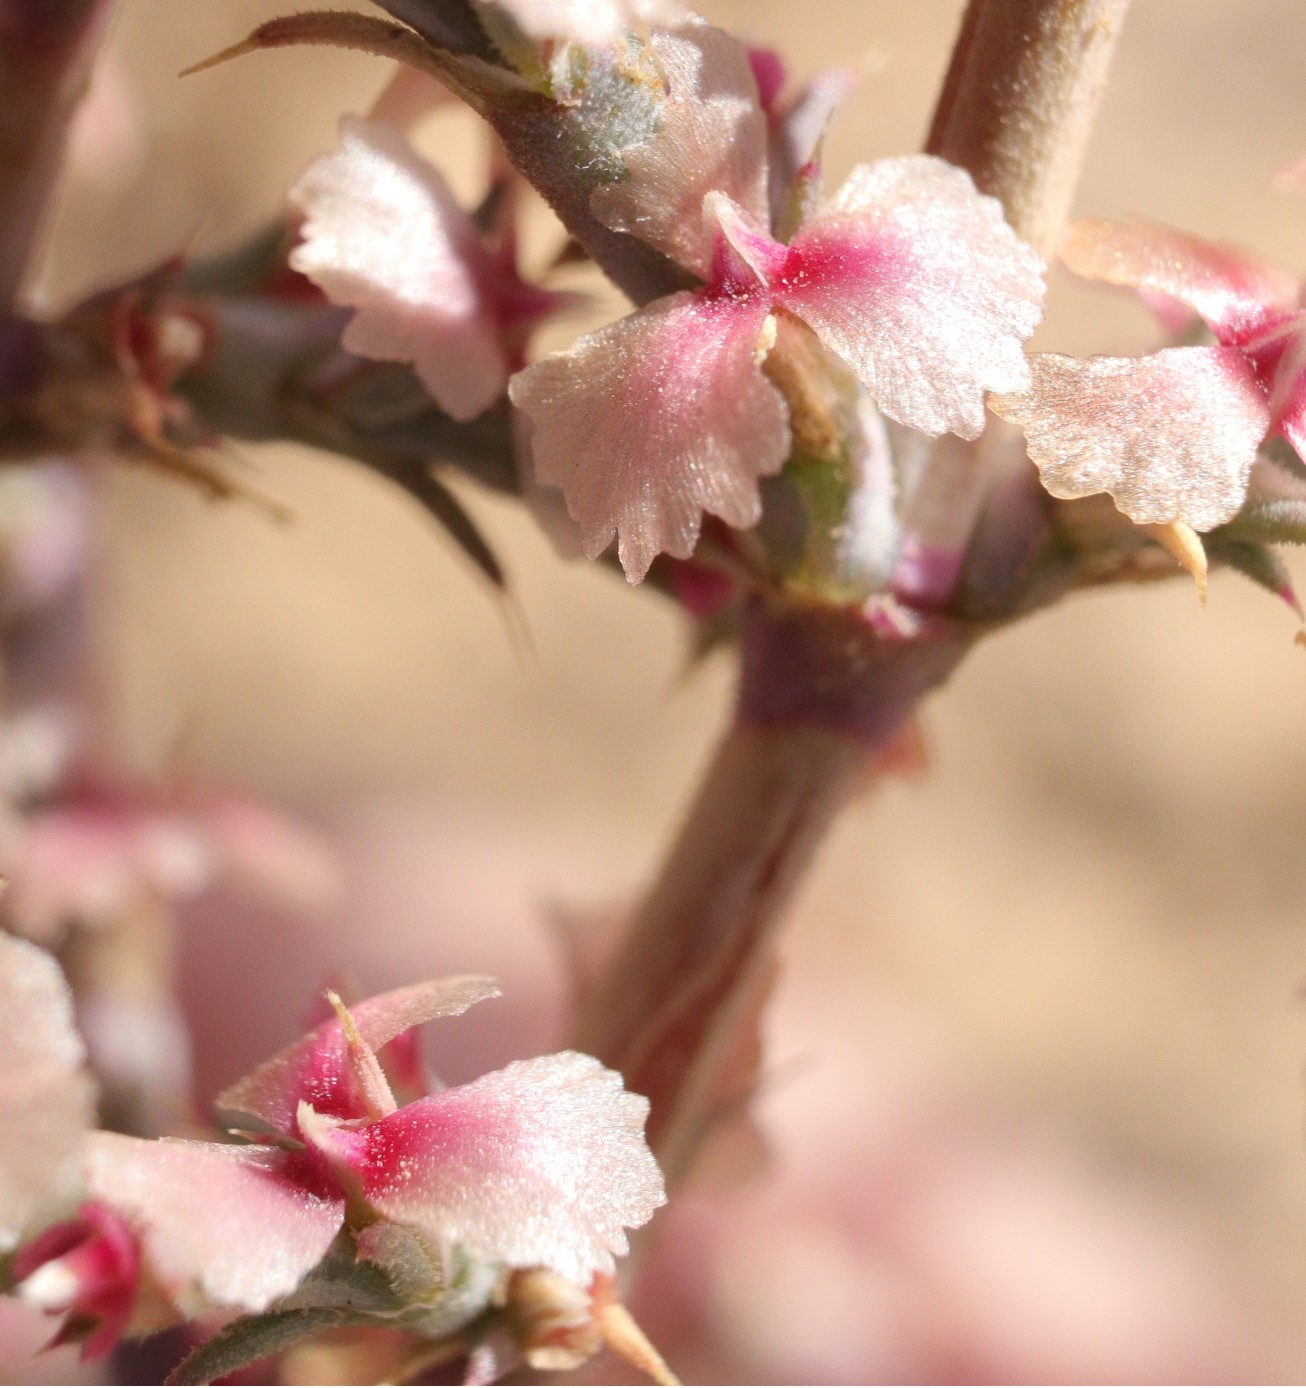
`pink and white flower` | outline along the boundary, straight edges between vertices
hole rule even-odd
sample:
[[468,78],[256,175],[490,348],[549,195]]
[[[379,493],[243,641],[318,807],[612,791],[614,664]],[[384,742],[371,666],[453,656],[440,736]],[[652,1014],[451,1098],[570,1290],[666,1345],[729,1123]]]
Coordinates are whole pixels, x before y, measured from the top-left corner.
[[[997,200],[979,195],[967,174],[933,157],[915,156],[860,167],[786,244],[772,236],[768,122],[747,50],[723,32],[693,19],[678,29],[652,31],[652,52],[668,89],[657,133],[624,153],[627,177],[593,193],[592,212],[610,229],[635,235],[705,282],[700,289],[665,296],[512,377],[509,396],[530,419],[535,476],[562,490],[587,554],[597,556],[615,536],[627,575],[637,582],[660,551],[685,559],[696,545],[704,511],[742,529],[760,518],[759,480],[783,466],[791,446],[787,404],[763,371],[779,312],[799,319],[850,366],[885,415],[925,432],[979,435],[987,390],[1020,391],[1030,379],[1021,345],[1041,317],[1042,262],[1008,227]],[[520,362],[504,346],[505,329],[533,320],[547,306],[537,290],[529,296],[511,268],[492,262],[440,178],[385,127],[347,119],[342,150],[315,164],[291,196],[306,213],[305,240],[292,262],[338,302],[357,308],[343,344],[365,356],[410,361],[439,404],[457,418],[469,418],[490,405]],[[550,5],[509,6],[523,27],[550,28]],[[821,121],[838,97],[837,82],[813,100]],[[801,120],[791,136],[810,153],[811,131]],[[581,7],[555,7],[576,20]]]
[[967,174],[931,156],[913,156],[857,167],[836,195],[812,213],[787,245],[772,237],[767,182],[767,126],[746,50],[719,31],[701,23],[653,35],[652,46],[669,88],[661,128],[627,156],[628,177],[593,194],[592,209],[611,228],[638,236],[705,280],[704,287],[657,300],[514,377],[510,397],[534,422],[532,441],[538,478],[562,488],[588,554],[596,557],[616,535],[623,567],[636,582],[659,551],[684,559],[694,549],[705,510],[742,529],[760,518],[758,479],[781,468],[790,451],[787,405],[763,370],[776,312],[798,318],[849,365],[885,415],[927,433],[977,436],[983,427],[985,391],[1020,389],[1029,377],[1021,345],[1041,317],[1042,262],[1009,228],[996,201],[978,194]]
[[316,160],[290,191],[290,201],[304,213],[301,242],[290,254],[290,265],[315,283],[333,303],[356,310],[342,337],[343,347],[365,358],[410,363],[437,404],[455,420],[471,420],[503,396],[510,374],[523,363],[525,342],[534,324],[559,303],[557,297],[524,282],[516,272],[513,238],[492,249],[471,217],[458,205],[441,174],[411,149],[401,133],[383,121],[347,116],[341,120],[341,148]]
[[1230,521],[1244,504],[1258,448],[1268,438],[1282,436],[1300,453],[1306,450],[1306,321],[1300,284],[1292,274],[1246,253],[1211,244],[1172,228],[1138,221],[1118,222],[1089,219],[1074,224],[1061,251],[1066,264],[1080,275],[1138,289],[1145,297],[1185,305],[1200,317],[1215,337],[1214,345],[1171,347],[1141,358],[1033,356],[1030,389],[992,400],[995,411],[1024,428],[1029,452],[1051,494],[1069,499],[1107,491],[1125,514],[1138,523],[1182,523],[1203,532]]
[[258,1313],[296,1290],[346,1227],[357,1237],[358,1256],[385,1263],[388,1251],[416,1238],[447,1269],[459,1269],[456,1315],[463,1323],[484,1310],[498,1282],[514,1269],[543,1268],[584,1289],[626,1250],[625,1230],[643,1224],[664,1199],[660,1173],[642,1137],[648,1102],[623,1090],[620,1076],[574,1051],[518,1062],[478,1080],[397,1106],[376,1054],[387,1042],[423,1021],[457,1014],[498,991],[487,979],[466,977],[421,984],[380,995],[325,1023],[218,1097],[218,1109],[250,1142],[151,1141],[98,1132],[89,1139],[86,1180],[91,1197],[123,1216],[137,1233],[151,1273],[184,1312],[216,1307]]

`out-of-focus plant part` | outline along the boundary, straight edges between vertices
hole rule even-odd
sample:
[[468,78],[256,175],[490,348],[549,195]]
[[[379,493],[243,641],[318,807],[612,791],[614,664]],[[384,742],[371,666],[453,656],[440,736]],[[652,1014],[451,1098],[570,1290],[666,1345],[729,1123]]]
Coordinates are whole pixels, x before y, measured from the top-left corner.
[[10,1252],[40,1215],[56,1212],[76,1188],[81,1176],[82,1141],[93,1114],[93,1086],[83,1067],[85,1051],[73,1025],[71,993],[55,960],[34,944],[0,935],[0,1146],[0,1252]]
[[414,363],[419,380],[451,419],[466,422],[483,413],[504,395],[509,375],[522,364],[526,339],[533,325],[557,305],[557,297],[524,282],[517,276],[510,218],[503,226],[506,244],[493,251],[470,216],[459,208],[439,172],[413,153],[396,131],[380,122],[344,118],[341,151],[316,161],[290,192],[290,200],[306,215],[299,243],[289,257],[290,266],[318,284],[333,303],[355,308],[341,345],[362,357]]

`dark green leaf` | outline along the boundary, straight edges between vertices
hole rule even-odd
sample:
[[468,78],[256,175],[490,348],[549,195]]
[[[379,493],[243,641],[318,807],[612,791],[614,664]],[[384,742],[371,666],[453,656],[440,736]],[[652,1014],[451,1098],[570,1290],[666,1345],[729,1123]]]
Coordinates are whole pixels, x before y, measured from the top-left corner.
[[1206,537],[1206,549],[1211,560],[1227,565],[1287,603],[1301,617],[1302,611],[1294,590],[1290,573],[1283,561],[1273,550],[1262,544],[1234,538],[1216,531]]
[[501,590],[506,588],[506,576],[497,558],[477,526],[453,492],[425,465],[401,468],[390,473],[394,480],[418,500],[452,538],[493,586]]
[[231,1375],[266,1357],[279,1353],[297,1342],[321,1332],[363,1322],[362,1318],[331,1308],[274,1311],[263,1315],[243,1317],[231,1323],[202,1344],[176,1367],[165,1381],[170,1385],[206,1385]]

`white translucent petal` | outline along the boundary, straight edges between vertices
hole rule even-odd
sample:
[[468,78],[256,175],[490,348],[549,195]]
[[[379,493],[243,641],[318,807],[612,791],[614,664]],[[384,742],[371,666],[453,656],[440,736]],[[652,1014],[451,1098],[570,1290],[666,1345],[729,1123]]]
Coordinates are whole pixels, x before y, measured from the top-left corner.
[[346,116],[341,123],[341,148],[315,161],[288,194],[305,214],[302,243],[290,254],[291,265],[318,285],[332,302],[357,309],[341,340],[348,350],[372,359],[411,362],[435,401],[452,417],[465,421],[483,412],[504,392],[508,371],[491,292],[491,267],[474,225],[455,201],[441,174],[412,151],[401,134],[383,123]]
[[787,411],[781,396],[761,372],[756,349],[768,309],[763,297],[740,301],[683,293],[661,299],[609,326],[581,337],[568,352],[550,356],[513,378],[510,397],[533,421],[531,444],[538,480],[562,488],[587,554],[596,558],[617,534],[621,561],[630,580],[640,580],[659,551],[684,559],[694,550],[705,510],[738,528],[755,524],[760,514],[758,479],[779,469],[788,451]]
[[993,410],[1025,429],[1029,456],[1038,465],[1045,486],[1055,497],[1076,498],[1106,491],[1125,514],[1138,523],[1182,522],[1202,532],[1233,519],[1246,497],[1251,469],[1270,418],[1269,403],[1241,353],[1229,347],[1185,347],[1165,350],[1144,358],[1073,358],[1042,353],[1031,358],[1033,381],[1027,394],[992,399]]
[[275,1149],[165,1139],[150,1141],[100,1131],[89,1140],[88,1181],[92,1195],[119,1211],[139,1230],[152,1273],[193,1314],[211,1305],[257,1312],[294,1290],[327,1251],[343,1221],[344,1200],[323,1198],[302,1187],[287,1172],[288,1154]]
[[85,1051],[74,1027],[71,995],[58,964],[47,952],[28,942],[0,935],[0,1253],[13,1248],[37,1212],[68,1197],[78,1180],[83,1140],[94,1115],[93,1085],[81,1068]]
[[984,392],[1021,390],[1029,379],[1022,345],[1042,317],[1043,261],[1009,228],[998,201],[978,193],[967,173],[933,157],[920,154],[857,167],[833,199],[793,238],[787,267],[771,281],[776,301],[806,321],[857,373],[883,412],[898,422],[934,435],[950,431],[972,439],[984,428]]
[[415,1226],[443,1244],[455,1244],[515,1268],[546,1267],[584,1287],[596,1272],[613,1270],[614,1255],[627,1251],[626,1229],[643,1225],[665,1198],[662,1177],[642,1134],[649,1103],[623,1089],[621,1075],[574,1051],[514,1063],[474,1082],[421,1100],[368,1127],[352,1131],[338,1126],[322,1135],[334,1158],[352,1168],[370,1205],[386,1217]]

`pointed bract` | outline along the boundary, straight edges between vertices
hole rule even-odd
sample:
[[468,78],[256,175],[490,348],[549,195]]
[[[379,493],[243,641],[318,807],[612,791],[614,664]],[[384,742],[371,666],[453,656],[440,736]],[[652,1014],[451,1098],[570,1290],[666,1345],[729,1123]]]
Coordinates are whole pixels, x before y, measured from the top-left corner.
[[660,126],[651,138],[626,153],[627,178],[596,190],[590,201],[595,217],[612,229],[633,234],[706,279],[711,266],[714,248],[711,229],[704,226],[701,207],[708,192],[722,192],[763,225],[767,220],[767,127],[747,49],[721,30],[698,21],[674,32],[656,32],[651,43],[669,88]]
[[504,391],[510,367],[500,336],[491,284],[494,269],[471,218],[458,206],[440,173],[412,151],[400,133],[383,123],[346,116],[341,122],[341,148],[315,161],[288,194],[304,214],[303,239],[290,256],[292,266],[317,284],[332,302],[357,310],[341,338],[345,348],[370,359],[409,362],[440,407],[455,420],[469,420],[484,412]]
[[49,954],[28,942],[0,935],[0,1254],[13,1248],[34,1215],[71,1192],[78,1175],[83,1138],[93,1118],[94,1098],[92,1082],[82,1069],[84,1049],[74,1028],[71,994],[57,963]]
[[856,168],[840,190],[794,238],[784,267],[770,282],[776,302],[804,320],[855,371],[882,411],[898,422],[934,435],[950,431],[972,439],[983,430],[985,391],[1020,391],[1030,378],[1021,345],[1042,317],[1043,262],[1008,226],[998,200],[978,194],[968,174],[930,155],[885,160]]
[[580,338],[570,350],[547,358],[514,377],[510,397],[534,421],[531,442],[537,478],[562,488],[589,557],[597,557],[617,534],[621,561],[630,581],[640,581],[659,551],[686,559],[697,542],[704,510],[741,529],[755,524],[760,514],[758,479],[779,470],[789,450],[787,407],[761,371],[756,350],[770,306],[760,294],[738,298],[681,293],[657,301],[619,321]]
[[1174,228],[1140,220],[1117,221],[1089,218],[1072,223],[1059,252],[1066,265],[1079,275],[1166,296],[1192,307],[1225,344],[1240,343],[1267,323],[1297,307],[1298,281],[1288,272],[1249,253],[1209,243]]
[[994,412],[1025,428],[1030,458],[1039,466],[1044,484],[1055,497],[1076,498],[1106,491],[1121,510],[1138,523],[1182,522],[1201,532],[1231,520],[1243,503],[1255,454],[1271,416],[1266,396],[1241,351],[1226,347],[1170,348],[1140,359],[1097,357],[1084,360],[1047,354],[1032,357],[1033,383],[1027,394],[992,399]]
[[87,1177],[92,1196],[126,1216],[139,1233],[154,1275],[183,1309],[200,1310],[206,1304],[257,1312],[294,1290],[328,1250],[344,1219],[344,1199],[314,1193],[291,1167],[297,1157],[277,1149],[165,1139],[149,1141],[101,1131],[90,1138]]
[[584,1054],[565,1052],[512,1064],[474,1082],[422,1099],[371,1125],[358,1128],[325,1124],[314,1136],[332,1162],[351,1173],[371,1207],[386,1218],[418,1228],[444,1245],[460,1245],[480,1256],[517,1268],[546,1267],[582,1287],[597,1273],[613,1270],[613,1256],[627,1251],[626,1229],[644,1224],[665,1199],[661,1175],[643,1137],[648,1101],[623,1090],[621,1076]]
[[[229,1121],[242,1126],[252,1119],[255,1126],[280,1133],[293,1133],[299,1103],[306,1100],[320,1113],[344,1119],[367,1117],[365,1098],[359,1092],[349,1060],[348,1044],[339,1020],[333,1017],[217,1096],[215,1107]],[[424,982],[375,996],[349,1009],[361,1039],[375,1051],[408,1029],[437,1018],[459,1015],[477,1002],[498,995],[498,988],[488,977],[469,976]]]

